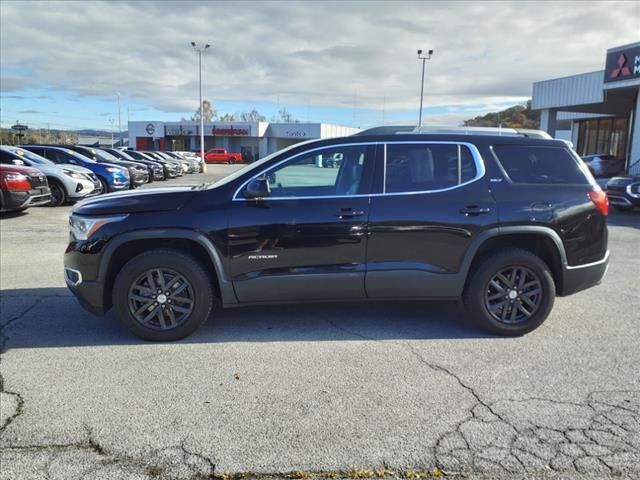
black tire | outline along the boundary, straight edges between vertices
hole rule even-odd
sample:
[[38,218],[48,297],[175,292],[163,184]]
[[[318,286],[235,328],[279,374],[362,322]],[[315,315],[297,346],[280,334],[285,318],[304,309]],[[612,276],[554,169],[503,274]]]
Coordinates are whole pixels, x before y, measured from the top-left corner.
[[235,159],[232,157],[230,157],[228,161],[229,166],[230,165],[235,163]]
[[[176,250],[158,250],[149,251],[138,255],[125,264],[115,279],[112,295],[112,302],[120,322],[136,336],[149,341],[173,341],[186,337],[195,331],[208,319],[215,302],[211,279],[196,259],[189,255]],[[139,295],[144,295],[139,288],[151,290],[145,287],[139,287],[141,279],[147,278],[147,272],[152,271],[157,272],[171,271],[186,280],[186,290],[190,299],[190,312],[174,325],[168,327],[163,323],[167,320],[171,321],[163,310],[157,313],[164,319],[154,314],[146,324],[141,323],[141,313],[137,319],[133,310],[143,303],[137,303]],[[164,298],[162,307],[167,306],[167,312],[172,309],[171,296],[167,295],[156,295],[154,303],[149,305],[148,312],[153,313],[152,309],[159,310],[158,302],[161,296]],[[154,281],[160,277],[156,274],[151,274]],[[176,321],[174,314],[182,315],[172,311],[171,316]],[[165,282],[164,287],[172,289]],[[148,314],[146,309],[143,314]]]
[[[549,266],[537,256],[527,251],[519,249],[508,249],[485,258],[474,270],[465,288],[463,298],[469,319],[481,328],[495,334],[507,336],[517,336],[525,334],[535,329],[545,321],[554,304],[556,288]],[[515,287],[506,287],[507,283],[500,280],[504,272],[514,272],[515,278],[507,278]],[[538,281],[533,285],[529,285],[527,289],[519,290],[522,285],[518,280],[524,276],[523,282],[530,280],[525,286]],[[496,287],[495,279],[498,279],[498,287],[505,287],[501,290]],[[530,309],[529,316],[524,313]],[[529,304],[536,304],[531,308]],[[524,318],[518,320],[519,315]],[[517,280],[520,285],[515,285]]]
[[109,193],[109,188],[108,184],[102,177],[98,177],[101,185],[101,190],[100,194]]
[[613,205],[614,209],[617,211],[624,212],[628,212],[632,210],[633,208],[633,206],[618,205]]
[[58,206],[62,205],[66,202],[67,196],[66,190],[62,184],[56,180],[49,179],[49,185],[51,192],[51,199],[50,206]]

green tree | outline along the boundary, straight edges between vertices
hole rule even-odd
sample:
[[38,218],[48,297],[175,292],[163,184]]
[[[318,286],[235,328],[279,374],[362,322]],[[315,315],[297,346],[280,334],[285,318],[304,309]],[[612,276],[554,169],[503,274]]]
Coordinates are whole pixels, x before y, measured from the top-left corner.
[[236,114],[236,119],[237,117],[240,121],[247,122],[254,122],[267,121],[266,117],[262,115],[254,108],[250,111],[240,112]]
[[507,128],[520,128],[539,129],[540,123],[540,113],[531,109],[531,102],[530,100],[524,105],[517,105],[498,112],[493,112],[464,121],[464,126],[473,126],[496,127],[501,126]]
[[199,107],[191,118],[191,121],[198,122],[201,120],[201,114],[205,122],[209,122],[217,118],[217,111],[209,100],[203,98],[202,108]]

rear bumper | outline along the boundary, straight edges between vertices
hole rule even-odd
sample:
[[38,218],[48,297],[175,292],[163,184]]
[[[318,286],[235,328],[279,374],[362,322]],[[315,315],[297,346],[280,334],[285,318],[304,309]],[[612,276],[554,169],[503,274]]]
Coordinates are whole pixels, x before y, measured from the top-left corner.
[[562,288],[558,293],[559,296],[566,296],[586,289],[601,283],[608,269],[610,251],[607,251],[604,258],[599,261],[584,265],[574,266],[566,266],[563,271],[563,283]]

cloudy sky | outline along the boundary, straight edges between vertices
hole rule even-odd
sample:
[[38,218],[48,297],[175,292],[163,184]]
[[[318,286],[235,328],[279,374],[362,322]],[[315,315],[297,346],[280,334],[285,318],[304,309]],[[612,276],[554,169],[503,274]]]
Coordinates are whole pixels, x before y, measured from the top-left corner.
[[284,106],[300,121],[323,121],[364,127],[384,123],[417,121],[421,66],[416,56],[416,48],[436,50],[428,64],[425,86],[425,112],[427,123],[458,124],[461,120],[529,99],[534,81],[602,69],[607,48],[640,40],[640,1],[597,2],[487,2],[405,2],[327,1],[241,2],[99,1],[45,2],[1,0],[0,5],[0,82],[2,127],[19,120],[35,127],[68,128],[109,128],[111,118],[117,120],[117,92],[121,93],[121,123],[131,120],[174,120],[191,115],[197,106],[198,82],[197,57],[189,46],[191,41],[212,44],[204,57],[204,93],[223,114],[256,108],[268,117]]

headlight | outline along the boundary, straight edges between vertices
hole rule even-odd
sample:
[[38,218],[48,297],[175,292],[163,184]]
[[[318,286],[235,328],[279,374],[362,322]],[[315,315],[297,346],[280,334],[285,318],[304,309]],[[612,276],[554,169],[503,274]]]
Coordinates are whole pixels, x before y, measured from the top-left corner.
[[129,173],[127,169],[124,169],[116,167],[106,167],[106,169],[108,172],[115,173],[120,173],[124,175],[125,177],[129,177]]
[[70,234],[77,240],[86,240],[101,227],[107,224],[120,221],[128,217],[128,214],[108,217],[84,217],[76,215],[71,215],[69,218],[69,226]]
[[640,198],[640,183],[631,183],[633,184],[629,184],[626,188],[627,193],[631,196],[635,198]]
[[82,179],[83,177],[82,175],[76,172],[69,170],[63,170],[64,174],[72,178],[77,179]]

